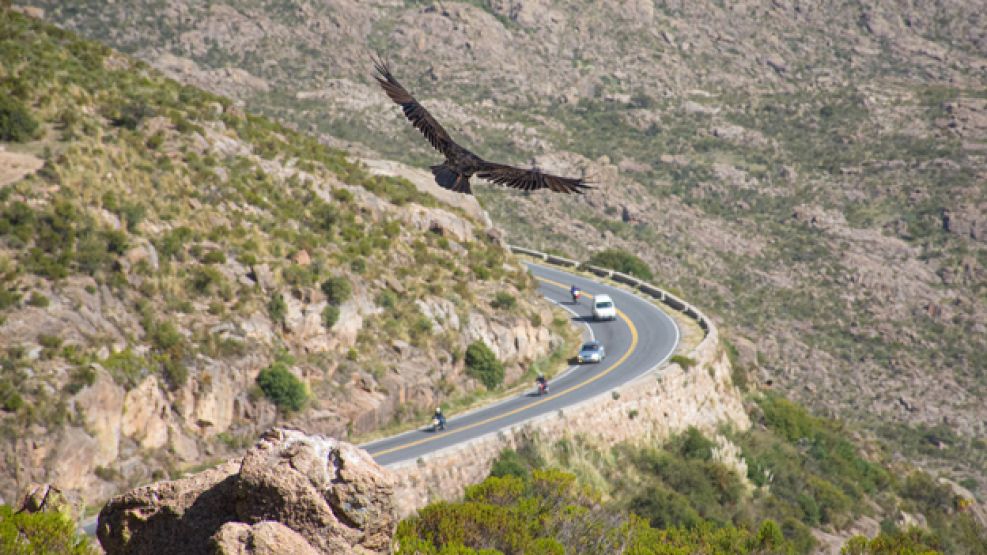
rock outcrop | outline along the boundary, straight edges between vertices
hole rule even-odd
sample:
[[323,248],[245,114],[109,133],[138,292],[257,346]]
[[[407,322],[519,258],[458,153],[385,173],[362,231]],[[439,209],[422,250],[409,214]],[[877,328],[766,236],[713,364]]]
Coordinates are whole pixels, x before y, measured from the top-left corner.
[[108,554],[141,553],[174,554],[355,553],[366,554],[387,552],[397,522],[393,502],[393,477],[356,446],[330,438],[308,435],[295,430],[275,428],[265,433],[245,456],[182,479],[144,486],[112,499],[100,512],[97,533],[100,542]]
[[39,484],[35,483],[28,486],[22,494],[17,505],[17,511],[30,513],[45,512],[60,512],[73,519],[80,514],[82,508],[77,497],[68,496],[61,490],[49,484]]

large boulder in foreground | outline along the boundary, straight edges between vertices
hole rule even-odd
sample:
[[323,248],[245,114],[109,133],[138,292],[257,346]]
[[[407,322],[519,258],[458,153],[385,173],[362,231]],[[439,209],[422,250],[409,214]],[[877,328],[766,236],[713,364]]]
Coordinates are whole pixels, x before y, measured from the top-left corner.
[[283,552],[287,547],[291,553],[387,553],[397,521],[393,503],[393,477],[364,451],[346,442],[279,428],[267,431],[242,459],[235,459],[215,468],[177,480],[142,487],[112,499],[100,513],[97,535],[106,553],[211,554],[259,554]]

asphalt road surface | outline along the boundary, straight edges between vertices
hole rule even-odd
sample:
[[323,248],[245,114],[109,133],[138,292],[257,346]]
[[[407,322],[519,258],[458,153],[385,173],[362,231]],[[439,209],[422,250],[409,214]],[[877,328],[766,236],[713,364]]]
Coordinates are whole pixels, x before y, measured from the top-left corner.
[[[571,311],[573,320],[586,326],[586,335],[602,342],[607,355],[603,362],[571,367],[549,382],[549,393],[539,397],[535,385],[520,395],[458,415],[449,415],[445,431],[429,431],[430,422],[423,422],[419,429],[362,445],[379,463],[385,466],[417,458],[435,451],[515,425],[536,416],[561,409],[609,391],[644,374],[669,358],[679,342],[680,335],[677,325],[671,317],[649,301],[613,287],[557,269],[528,263],[529,270],[539,280],[541,294]],[[610,294],[619,312],[616,321],[592,322],[591,311],[592,297],[601,293]],[[574,284],[585,293],[578,303],[572,304],[569,289]]]

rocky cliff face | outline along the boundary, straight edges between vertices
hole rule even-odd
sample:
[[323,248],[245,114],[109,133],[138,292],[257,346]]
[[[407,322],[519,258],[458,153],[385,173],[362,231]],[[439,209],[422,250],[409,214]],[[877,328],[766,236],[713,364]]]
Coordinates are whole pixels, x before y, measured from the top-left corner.
[[143,553],[207,554],[342,553],[370,554],[390,552],[391,537],[397,524],[393,503],[393,478],[363,450],[334,439],[309,435],[293,430],[276,428],[264,433],[259,442],[240,458],[176,481],[152,484],[113,498],[100,513],[97,533],[102,546],[108,554]]
[[[2,65],[15,91],[0,90],[25,105],[45,130],[31,140],[0,153],[0,458],[0,498],[9,500],[28,483],[45,481],[94,503],[125,488],[174,475],[186,467],[233,455],[277,421],[335,436],[366,432],[432,410],[435,404],[483,386],[464,375],[463,353],[471,340],[484,340],[509,367],[509,379],[559,345],[561,336],[547,328],[556,317],[548,304],[538,301],[527,272],[507,255],[489,221],[472,198],[431,196],[435,184],[379,175],[308,138],[247,114],[226,100],[172,82],[133,60],[4,10],[0,14],[5,55],[25,62]],[[257,386],[258,373],[278,360],[305,388],[309,402],[299,411],[280,410]]]

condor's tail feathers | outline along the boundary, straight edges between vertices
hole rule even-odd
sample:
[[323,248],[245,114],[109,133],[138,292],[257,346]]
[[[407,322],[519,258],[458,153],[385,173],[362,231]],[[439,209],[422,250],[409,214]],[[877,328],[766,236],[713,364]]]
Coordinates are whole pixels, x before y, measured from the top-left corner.
[[437,183],[442,187],[446,189],[465,194],[472,194],[468,176],[464,174],[458,173],[444,164],[430,167]]

